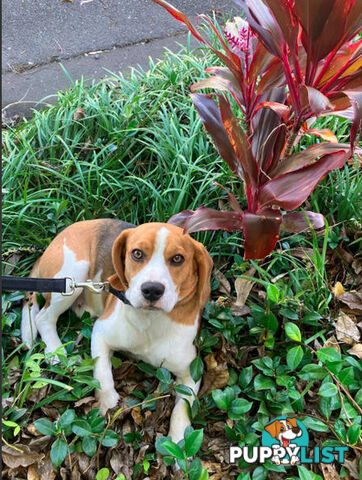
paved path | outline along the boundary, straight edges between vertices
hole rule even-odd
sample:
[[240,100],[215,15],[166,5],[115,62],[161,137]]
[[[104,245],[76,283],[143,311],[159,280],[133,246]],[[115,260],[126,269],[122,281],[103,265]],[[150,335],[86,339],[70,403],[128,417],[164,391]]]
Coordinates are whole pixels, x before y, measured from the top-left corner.
[[[149,56],[159,59],[165,46],[174,51],[180,50],[179,43],[186,44],[186,28],[169,14],[150,0],[95,0],[81,5],[81,0],[66,1],[56,0],[3,0],[2,27],[3,31],[2,56],[2,106],[10,105],[6,110],[7,116],[29,114],[35,103],[45,97],[50,101],[56,97],[56,91],[69,87],[69,81],[59,65],[60,61],[74,81],[79,78],[99,79],[108,75],[104,68],[117,72],[121,71],[125,73],[131,66],[147,68]],[[214,10],[219,13],[229,13],[234,7],[232,0],[171,0],[172,4],[193,18],[200,13],[210,13]],[[196,39],[191,45],[197,46]]]

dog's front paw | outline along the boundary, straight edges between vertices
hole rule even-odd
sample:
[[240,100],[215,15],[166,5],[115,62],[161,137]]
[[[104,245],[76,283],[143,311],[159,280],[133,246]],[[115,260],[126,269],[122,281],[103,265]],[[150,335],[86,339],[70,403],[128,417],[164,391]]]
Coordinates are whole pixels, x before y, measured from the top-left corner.
[[116,407],[120,397],[118,393],[114,390],[113,391],[109,391],[105,392],[103,391],[97,392],[96,397],[98,399],[99,403],[99,407],[102,415],[105,415],[107,411],[108,410],[113,408]]
[[271,459],[274,464],[279,465],[280,465],[281,461],[280,463],[280,458],[277,456],[273,456],[275,457],[271,457],[273,458]]
[[300,461],[299,457],[294,455],[291,458],[290,462],[292,466],[293,465],[298,464]]

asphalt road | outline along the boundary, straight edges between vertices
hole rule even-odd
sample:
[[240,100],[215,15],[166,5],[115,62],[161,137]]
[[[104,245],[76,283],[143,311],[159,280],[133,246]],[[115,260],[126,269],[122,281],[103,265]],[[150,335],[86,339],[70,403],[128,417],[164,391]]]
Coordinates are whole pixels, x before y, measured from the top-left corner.
[[[16,114],[28,116],[38,101],[48,96],[47,101],[56,98],[56,92],[69,86],[69,81],[59,65],[60,61],[74,81],[82,76],[88,79],[99,79],[107,75],[105,68],[116,72],[121,71],[125,73],[129,67],[136,66],[147,68],[149,57],[160,58],[165,46],[174,51],[181,49],[178,44],[186,42],[186,28],[163,9],[149,0],[95,0],[81,4],[81,0],[66,1],[56,0],[3,0],[2,29],[3,33],[2,52],[2,105],[6,107],[7,117]],[[235,9],[232,0],[170,0],[173,5],[193,19],[200,13],[229,13],[231,9]],[[191,44],[197,46],[196,40]]]

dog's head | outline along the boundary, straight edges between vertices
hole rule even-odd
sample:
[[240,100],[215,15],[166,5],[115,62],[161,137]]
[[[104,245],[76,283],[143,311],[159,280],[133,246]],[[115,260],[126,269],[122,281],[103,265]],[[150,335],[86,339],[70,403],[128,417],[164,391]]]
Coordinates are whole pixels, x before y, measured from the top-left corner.
[[178,302],[186,301],[196,296],[201,310],[204,306],[210,294],[210,278],[212,267],[212,261],[204,246],[187,235],[183,234],[183,229],[170,224],[158,223],[149,223],[123,231],[114,242],[112,252],[112,257],[115,273],[109,280],[114,289],[123,290],[132,307],[146,309],[159,309],[170,313]]
[[281,446],[285,447],[289,446],[290,441],[302,435],[302,431],[299,427],[295,418],[288,417],[284,420],[276,420],[265,427],[265,429],[271,436],[279,441]]

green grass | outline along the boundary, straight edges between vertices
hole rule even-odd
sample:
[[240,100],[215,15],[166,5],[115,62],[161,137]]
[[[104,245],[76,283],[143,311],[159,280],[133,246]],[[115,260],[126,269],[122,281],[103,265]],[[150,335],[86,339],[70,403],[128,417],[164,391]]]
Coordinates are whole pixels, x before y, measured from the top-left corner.
[[[128,78],[113,74],[108,79],[87,87],[83,81],[75,82],[67,92],[60,92],[56,104],[34,114],[30,120],[3,132],[4,159],[3,178],[3,250],[32,245],[44,249],[59,231],[75,221],[104,217],[115,217],[131,222],[164,221],[181,210],[206,205],[218,209],[220,199],[226,201],[225,193],[211,184],[216,180],[240,196],[240,185],[217,155],[188,97],[190,84],[204,76],[203,69],[215,60],[209,53],[196,57],[185,50],[180,56],[168,52],[164,61],[150,64],[150,71],[136,71]],[[210,232],[197,234],[213,255],[216,265],[230,282],[233,296],[235,279],[254,267],[256,271],[251,279],[256,283],[248,298],[249,314],[239,317],[220,301],[208,303],[197,343],[201,359],[211,353],[222,359],[229,373],[228,385],[200,398],[191,412],[195,428],[203,428],[212,439],[215,421],[226,426],[216,437],[233,444],[256,444],[266,422],[274,416],[289,413],[304,419],[316,443],[336,442],[350,447],[350,458],[355,459],[354,446],[359,446],[357,424],[360,420],[355,406],[343,391],[333,397],[323,396],[324,389],[344,388],[358,401],[362,400],[361,373],[356,358],[347,353],[350,346],[340,343],[341,354],[325,351],[318,355],[316,351],[335,333],[334,322],[340,307],[331,294],[331,287],[338,279],[348,291],[358,287],[358,278],[353,269],[335,254],[338,244],[355,256],[359,248],[357,232],[361,225],[361,175],[355,163],[328,176],[316,189],[303,207],[323,213],[330,225],[323,234],[282,235],[275,251],[262,262],[245,262],[242,258],[242,239],[240,233]],[[20,309],[16,303],[23,295],[3,294],[3,348],[2,353],[3,397],[12,399],[4,410],[4,439],[13,444],[26,432],[26,426],[45,415],[42,408],[56,405],[60,413],[74,408],[74,403],[91,394],[94,387],[89,349],[92,321],[86,314],[80,321],[70,311],[61,316],[58,329],[69,355],[57,366],[47,364],[40,340],[30,352],[23,349],[20,342]],[[144,408],[157,416],[151,396],[174,390],[174,385],[157,384],[166,374],[141,364],[139,370],[148,374],[140,379],[138,371],[131,396],[126,386],[122,394],[131,405],[144,401],[150,402]],[[274,467],[269,463],[264,467],[258,466],[251,478],[305,478],[312,480],[321,477],[302,476],[302,471]],[[331,128],[342,143],[347,141],[349,126],[347,121],[334,117],[317,120],[316,128]],[[135,458],[146,433],[142,427],[132,423],[132,432],[122,437],[119,449],[131,448]],[[82,448],[69,424],[57,432],[60,447]],[[26,275],[39,254],[21,255],[12,271],[13,275]],[[143,463],[131,465],[135,474],[157,464],[155,450],[151,447]],[[226,398],[252,403],[248,414],[237,415]],[[219,281],[212,278],[213,299],[221,295]],[[79,423],[88,418],[80,407],[74,421]],[[305,136],[299,148],[307,147],[316,140]],[[119,355],[114,358],[114,367],[125,366]],[[104,451],[100,466],[110,466]],[[76,119],[74,115],[79,108],[86,116]],[[338,466],[342,478],[348,468]],[[46,387],[46,396],[34,395]],[[204,458],[216,460],[203,450]],[[122,434],[122,423],[114,429]],[[250,480],[246,474],[237,480]],[[245,473],[249,466],[240,464]]]

